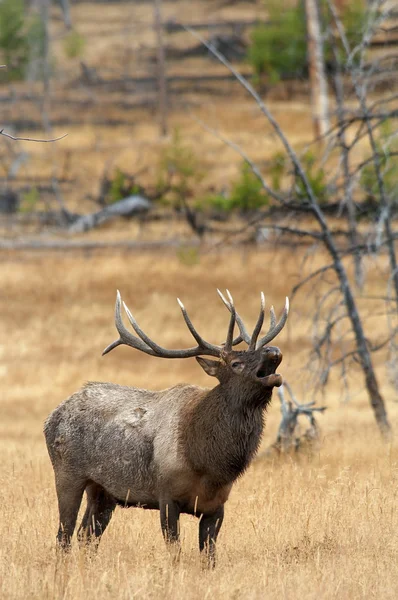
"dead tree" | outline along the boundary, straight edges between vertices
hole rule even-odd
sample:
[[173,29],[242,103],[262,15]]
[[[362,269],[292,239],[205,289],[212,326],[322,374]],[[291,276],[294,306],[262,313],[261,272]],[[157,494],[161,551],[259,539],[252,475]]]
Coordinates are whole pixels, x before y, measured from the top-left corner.
[[[318,424],[316,420],[315,413],[322,413],[326,410],[325,406],[319,407],[315,406],[315,401],[303,404],[298,402],[289,384],[285,380],[283,385],[278,388],[278,395],[280,400],[282,419],[278,431],[276,442],[271,446],[271,450],[281,453],[285,453],[291,451],[297,452],[303,450],[311,452],[316,448],[319,442],[320,432]],[[299,416],[305,417],[309,422],[310,426],[302,433],[299,430]],[[289,394],[291,400],[286,400],[285,393],[285,389]]]
[[325,74],[325,69],[322,38],[319,20],[319,8],[317,0],[305,0],[307,28],[308,58],[311,92],[312,110],[314,123],[315,137],[324,136],[329,128],[328,101],[328,97],[327,82]]
[[162,6],[162,0],[154,0],[154,27],[156,36],[157,48],[157,66],[158,88],[159,123],[161,136],[166,136],[168,132],[168,117],[167,94],[166,67],[165,51],[163,39]]
[[[320,374],[326,384],[328,371],[333,366],[340,365],[346,370],[349,363],[358,365],[363,373],[364,384],[376,422],[383,435],[388,436],[391,429],[372,358],[372,352],[382,347],[385,342],[371,342],[361,314],[359,301],[355,294],[344,259],[356,250],[346,243],[342,245],[329,221],[324,205],[318,196],[313,180],[303,161],[263,100],[250,83],[213,47],[194,31],[187,29],[207,47],[229,70],[252,97],[282,145],[291,177],[292,185],[286,190],[273,189],[256,164],[251,160],[249,155],[232,142],[228,142],[244,159],[259,179],[268,195],[291,215],[294,225],[285,227],[285,232],[312,240],[318,245],[322,245],[330,257],[331,262],[307,276],[295,289],[295,293],[304,285],[314,281],[327,272],[334,273],[328,297],[336,293],[335,305],[344,307],[344,315],[335,315],[326,333],[327,342],[325,349],[330,348],[330,333],[334,331],[344,317],[351,336],[349,343],[341,348],[341,354],[337,359],[326,354],[324,358],[328,365],[326,372]],[[353,124],[357,130],[351,150],[366,135],[370,136],[375,126],[380,124],[387,116],[371,114],[361,100],[355,110],[344,106],[344,118],[341,126],[346,128]],[[313,220],[314,230],[297,225],[300,214]],[[334,194],[339,195],[339,181],[337,177],[328,182],[327,194],[334,190]],[[375,166],[380,163],[380,154],[369,136]],[[392,249],[394,237],[385,229],[385,238],[382,242]],[[367,28],[362,44],[369,45],[371,27]],[[380,195],[383,189],[381,173],[379,168],[377,177]],[[349,172],[352,184],[357,176],[357,171],[351,167]],[[257,228],[263,218],[260,214],[250,225]],[[379,16],[374,10],[369,18],[375,15],[379,24]],[[336,133],[333,127],[328,133],[332,136]],[[398,279],[398,268],[392,272]],[[297,193],[298,187],[300,191],[299,197]]]
[[69,0],[60,0],[60,3],[64,19],[64,23],[66,28],[68,30],[72,28],[72,22],[70,10],[70,5]]

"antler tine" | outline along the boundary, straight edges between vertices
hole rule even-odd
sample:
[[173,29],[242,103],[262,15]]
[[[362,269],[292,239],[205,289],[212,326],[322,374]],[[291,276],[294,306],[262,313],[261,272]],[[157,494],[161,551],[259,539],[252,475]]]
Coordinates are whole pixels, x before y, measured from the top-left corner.
[[219,295],[221,299],[225,305],[228,309],[229,311],[230,309],[230,304],[226,299],[220,290],[217,287],[217,292]]
[[115,309],[115,324],[120,337],[115,341],[106,347],[102,353],[103,356],[121,344],[127,345],[151,355],[155,355],[155,352],[146,344],[141,340],[129,332],[124,326],[121,315],[121,296],[119,290],[117,290]]
[[224,346],[224,350],[228,352],[232,351],[233,340],[233,336],[234,328],[236,320],[236,312],[232,297],[229,291],[230,290],[226,290],[229,300],[229,308],[231,315],[228,330],[227,338]]
[[273,304],[270,308],[270,329],[274,328],[276,324],[276,316]]
[[[243,341],[249,345],[251,340],[249,333],[247,331],[242,319],[239,315],[235,309],[235,317],[240,333],[240,335],[232,341],[232,346],[237,345]],[[231,313],[231,307],[230,302],[228,302],[222,293],[218,288],[217,291],[221,299]],[[229,295],[230,296],[229,292],[227,292]]]
[[262,291],[260,294],[261,305],[260,306],[260,313],[256,324],[252,334],[250,343],[249,350],[256,350],[256,343],[262,327],[264,319],[265,303],[265,299],[264,294]]
[[256,348],[260,348],[267,344],[275,338],[280,332],[283,328],[287,320],[289,312],[289,300],[286,296],[285,306],[281,317],[278,323],[275,324],[273,319],[272,310],[271,313],[271,317],[270,319],[271,323],[270,328],[266,335],[257,342]]
[[129,309],[125,302],[123,302],[123,305],[128,318],[130,323],[136,332],[143,342],[147,345],[157,354],[161,354],[164,349],[152,340],[145,333],[140,327],[137,322],[135,318]]
[[200,347],[207,349],[211,348],[218,349],[218,346],[214,346],[204,340],[196,330],[186,310],[184,305],[179,298],[176,298],[182,312],[185,322],[189,330]]

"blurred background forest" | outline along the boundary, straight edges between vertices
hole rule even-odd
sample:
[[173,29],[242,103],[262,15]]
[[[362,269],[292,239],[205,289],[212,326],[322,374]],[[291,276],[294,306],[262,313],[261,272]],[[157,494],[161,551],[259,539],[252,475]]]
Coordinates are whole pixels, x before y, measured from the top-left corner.
[[[395,509],[398,451],[394,435],[398,427],[398,259],[396,254],[398,193],[398,6],[389,0],[289,0],[283,4],[270,0],[131,0],[127,2],[96,0],[1,0],[0,5],[0,262],[2,338],[0,342],[0,446],[4,469],[0,474],[0,506],[6,507],[0,535],[6,542],[0,564],[0,596],[21,599],[29,588],[32,598],[130,598],[135,594],[147,598],[227,597],[280,598],[396,598],[398,593],[398,543],[390,535],[398,525]],[[85,570],[76,554],[72,570],[53,574],[52,543],[56,519],[55,493],[42,435],[42,421],[53,408],[88,379],[159,389],[184,381],[210,385],[194,361],[165,361],[123,348],[102,359],[101,350],[114,339],[113,306],[117,287],[144,330],[159,343],[170,348],[191,345],[174,297],[182,298],[202,336],[217,344],[225,338],[226,317],[215,288],[229,288],[245,321],[255,324],[261,289],[279,317],[287,295],[292,301],[288,324],[276,341],[285,356],[279,370],[289,385],[274,396],[259,460],[238,485],[230,503],[232,517],[249,504],[253,533],[242,518],[233,519],[216,580],[196,570],[193,552],[176,572],[170,569],[164,553],[155,573],[147,567],[160,555],[152,515],[123,515],[99,555],[104,577],[96,577],[97,562]],[[36,557],[11,523],[35,532]]]

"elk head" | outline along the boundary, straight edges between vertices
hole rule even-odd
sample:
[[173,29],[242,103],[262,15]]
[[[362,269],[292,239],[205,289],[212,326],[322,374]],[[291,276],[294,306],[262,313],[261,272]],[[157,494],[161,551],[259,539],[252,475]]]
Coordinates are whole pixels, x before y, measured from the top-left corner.
[[[248,333],[242,319],[236,311],[231,294],[227,291],[227,298],[217,289],[220,298],[231,313],[226,341],[221,345],[213,345],[204,340],[196,330],[182,302],[177,299],[187,326],[197,343],[197,346],[185,349],[167,349],[160,346],[148,337],[140,327],[125,303],[123,303],[127,316],[138,337],[129,332],[124,326],[121,315],[121,297],[118,290],[117,294],[115,312],[115,324],[120,336],[118,340],[109,345],[103,352],[103,355],[122,344],[135,348],[150,355],[166,358],[182,358],[195,357],[200,365],[208,375],[216,377],[223,384],[233,384],[238,381],[262,387],[269,390],[282,384],[282,377],[275,372],[282,359],[282,354],[278,347],[266,345],[275,338],[285,325],[288,316],[289,302],[287,297],[281,318],[277,322],[273,306],[270,310],[270,323],[269,330],[262,338],[258,339],[264,322],[265,305],[264,294],[261,292],[261,302],[260,313],[252,335]],[[246,351],[232,349],[243,341],[249,346]],[[239,335],[234,339],[234,329],[236,323],[239,329]],[[218,357],[217,361],[206,358],[204,356]]]

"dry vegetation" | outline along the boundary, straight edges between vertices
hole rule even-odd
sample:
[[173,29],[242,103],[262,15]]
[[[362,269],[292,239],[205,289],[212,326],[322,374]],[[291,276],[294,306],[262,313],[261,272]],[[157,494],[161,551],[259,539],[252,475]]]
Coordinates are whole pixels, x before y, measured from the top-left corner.
[[[42,422],[51,409],[86,380],[104,380],[159,389],[183,381],[213,385],[193,360],[177,361],[153,359],[125,347],[102,359],[101,350],[114,338],[113,307],[116,287],[120,288],[141,324],[161,342],[170,347],[191,343],[174,298],[181,296],[199,330],[214,343],[222,340],[228,318],[214,288],[229,286],[250,326],[258,313],[258,292],[263,287],[269,301],[279,308],[296,277],[301,257],[280,249],[277,253],[262,251],[243,256],[234,252],[205,255],[197,265],[188,266],[173,254],[28,255],[15,253],[2,256],[0,306],[2,339],[0,345],[1,412],[0,427],[0,597],[8,600],[25,598],[78,600],[144,598],[266,598],[271,599],[396,598],[398,594],[397,486],[398,480],[398,450],[396,442],[386,446],[380,441],[359,377],[353,376],[353,396],[349,404],[341,404],[338,378],[329,386],[326,399],[329,409],[320,419],[323,433],[322,449],[315,457],[281,462],[259,459],[236,485],[227,506],[225,524],[219,538],[219,565],[214,573],[201,572],[197,549],[197,522],[189,517],[182,518],[183,550],[180,565],[173,567],[163,544],[157,512],[118,509],[96,556],[90,558],[75,548],[66,560],[57,562],[54,545],[57,525],[57,506],[52,471],[42,435]],[[304,367],[309,348],[309,317],[312,300],[304,295],[294,304],[289,326],[277,340],[285,356],[280,372],[289,378],[301,398],[308,380]],[[279,418],[279,406],[275,400],[268,417],[264,448],[274,441]],[[393,426],[397,429],[398,408],[388,384],[383,385]],[[369,292],[385,288],[382,271],[370,267]],[[379,377],[383,377],[383,356],[378,359]],[[317,254],[312,266],[325,258]]]

